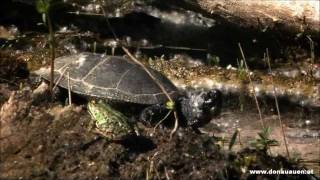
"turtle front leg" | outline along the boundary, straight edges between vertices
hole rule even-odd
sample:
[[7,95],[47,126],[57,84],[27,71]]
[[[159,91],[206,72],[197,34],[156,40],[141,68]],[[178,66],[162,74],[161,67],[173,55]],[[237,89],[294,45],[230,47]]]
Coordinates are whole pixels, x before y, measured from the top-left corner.
[[145,123],[151,124],[155,122],[157,122],[163,119],[169,112],[165,105],[161,104],[157,104],[149,106],[142,110],[142,112],[140,114],[139,120]]

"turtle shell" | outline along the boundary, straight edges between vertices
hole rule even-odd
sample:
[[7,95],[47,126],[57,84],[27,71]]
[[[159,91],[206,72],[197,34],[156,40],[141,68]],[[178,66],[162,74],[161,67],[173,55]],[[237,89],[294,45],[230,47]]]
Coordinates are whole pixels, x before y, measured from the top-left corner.
[[[109,56],[91,53],[81,53],[78,54],[60,57],[55,59],[55,68],[54,73],[55,81],[60,86],[64,88],[68,88],[68,80],[69,78],[71,91],[75,93],[98,98],[101,98],[123,102],[128,102],[142,104],[152,104],[163,103],[167,101],[167,98],[158,86],[144,70],[140,66],[125,58],[117,56]],[[178,95],[178,91],[171,81],[159,72],[149,68],[148,69],[156,79],[157,78],[172,98],[175,99]],[[48,80],[50,79],[50,68],[42,68],[35,73]]]

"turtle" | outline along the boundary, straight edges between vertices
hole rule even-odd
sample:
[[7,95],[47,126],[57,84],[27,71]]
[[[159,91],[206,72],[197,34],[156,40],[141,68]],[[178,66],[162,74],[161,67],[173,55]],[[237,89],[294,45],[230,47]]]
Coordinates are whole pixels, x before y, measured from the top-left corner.
[[[89,98],[88,111],[100,132],[105,132],[103,136],[116,137],[113,133],[124,132],[132,132],[132,127],[125,116],[108,105],[108,102],[129,103],[136,104],[145,106],[140,112],[139,121],[148,122],[169,111],[167,105],[168,99],[166,95],[142,67],[127,58],[120,56],[109,56],[101,54],[86,52],[76,54],[63,56],[56,58],[54,63],[55,67],[54,72],[55,81],[62,88],[68,88],[68,81],[72,92]],[[204,91],[198,91],[196,90],[185,93],[181,92],[169,79],[159,72],[148,67],[148,71],[158,80],[173,100],[178,115],[185,125],[195,129],[209,122],[213,116],[220,112],[221,104],[221,92],[215,89]],[[50,80],[50,69],[45,67],[35,72],[46,80]],[[104,102],[95,102],[100,99],[105,100]]]

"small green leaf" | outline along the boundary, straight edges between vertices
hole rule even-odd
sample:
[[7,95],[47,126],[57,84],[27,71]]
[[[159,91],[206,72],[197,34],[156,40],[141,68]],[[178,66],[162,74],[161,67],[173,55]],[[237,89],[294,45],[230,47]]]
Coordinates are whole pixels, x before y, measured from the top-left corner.
[[271,146],[278,146],[281,144],[276,140],[272,139],[268,141],[268,145]]
[[170,110],[173,110],[175,105],[176,104],[172,101],[168,101],[166,104],[166,108]]
[[39,13],[43,14],[48,13],[50,5],[50,1],[52,0],[37,0],[36,3],[36,8]]
[[259,138],[262,140],[267,139],[267,138],[263,132],[259,132],[261,133],[258,133]]
[[229,150],[231,150],[234,145],[236,141],[237,136],[238,136],[239,131],[240,130],[236,129],[232,136],[231,140],[229,144]]
[[274,139],[270,139],[269,137],[271,132],[271,128],[269,127],[265,127],[267,128],[263,128],[259,134],[258,132],[259,138],[255,139],[255,140],[250,142],[250,145],[256,148],[257,149],[262,150],[266,150],[271,146],[278,146],[279,144],[279,142],[278,141]]

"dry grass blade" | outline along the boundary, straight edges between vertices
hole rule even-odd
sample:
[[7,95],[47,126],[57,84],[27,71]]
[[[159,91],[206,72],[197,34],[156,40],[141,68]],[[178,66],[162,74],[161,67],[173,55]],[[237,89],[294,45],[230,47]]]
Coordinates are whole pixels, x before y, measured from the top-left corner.
[[281,127],[281,131],[282,133],[285,146],[288,159],[289,157],[290,159],[290,154],[288,148],[288,146],[285,134],[284,125],[283,125],[281,117],[280,112],[278,101],[276,94],[276,89],[274,83],[270,61],[268,49],[266,49],[266,58],[268,65],[269,71],[271,75],[271,82],[273,86],[273,94],[275,101],[275,103],[277,111],[279,122]]
[[[149,162],[149,168],[146,169],[146,180],[153,179],[155,178],[152,175],[154,174],[151,172],[155,172],[157,179],[161,179],[158,171],[156,167],[155,166],[155,160],[154,162],[155,157],[159,155],[159,151],[157,151],[157,153],[156,151],[150,159],[149,157],[147,158]],[[151,174],[151,178],[150,176]]]
[[63,72],[62,72],[57,80],[58,81],[55,81],[54,85],[55,83],[55,85],[52,90],[53,92],[55,90],[60,82],[64,76],[64,75],[69,68],[67,68],[69,67],[65,68]]
[[73,105],[72,104],[71,93],[70,78],[70,75],[68,71],[68,94],[69,106]]
[[310,35],[307,36],[307,37],[309,41],[310,47],[310,55],[311,61],[314,65],[315,61],[315,57],[314,48],[314,44],[313,40],[312,40]]
[[167,119],[167,118],[171,113],[172,110],[171,110],[163,117],[165,118],[163,118],[155,125],[153,129],[153,133],[155,133],[157,127],[166,119]]
[[166,167],[164,167],[165,174],[166,180],[170,180],[170,177],[168,171]]
[[247,73],[250,84],[252,88],[255,101],[259,115],[262,128],[264,128],[265,127],[264,122],[262,116],[261,110],[259,104],[256,93],[255,92],[255,88],[252,81],[250,74],[249,69],[247,65],[247,64],[242,48],[240,43],[238,43],[239,48],[243,59],[244,63]]
[[[170,102],[173,102],[172,98],[170,96],[163,86],[159,81],[159,80],[155,78],[147,68],[138,60],[131,54],[127,48],[123,47],[122,48],[127,55],[137,64],[143,68],[144,70],[151,78],[157,85],[166,96]],[[176,110],[173,110],[174,115],[175,119],[175,124],[173,129],[170,134],[170,139],[171,139],[173,135],[177,130],[179,125],[178,120],[178,116]]]

